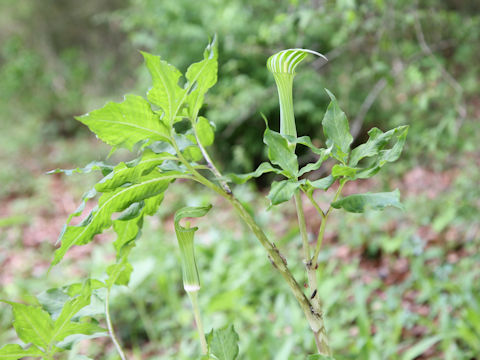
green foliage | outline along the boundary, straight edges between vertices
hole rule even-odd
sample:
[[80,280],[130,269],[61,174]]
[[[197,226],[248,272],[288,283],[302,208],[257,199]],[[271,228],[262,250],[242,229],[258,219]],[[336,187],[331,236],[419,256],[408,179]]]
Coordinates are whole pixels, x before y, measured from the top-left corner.
[[238,343],[239,338],[232,324],[221,329],[213,330],[208,334],[207,338],[209,355],[214,357],[214,359],[223,360],[236,360],[239,352]]
[[90,282],[87,282],[81,289],[79,293],[66,298],[68,299],[60,306],[61,311],[58,306],[49,302],[45,306],[29,305],[7,301],[2,301],[12,306],[14,319],[13,325],[19,338],[25,343],[33,344],[29,347],[25,349],[18,345],[6,345],[0,349],[0,358],[11,359],[20,359],[27,356],[32,356],[46,358],[51,358],[55,353],[64,351],[66,349],[70,348],[72,343],[86,338],[90,336],[98,337],[99,335],[104,335],[105,329],[101,328],[94,322],[79,321],[77,314],[83,309],[90,304],[92,295],[92,287]]
[[402,209],[403,207],[400,202],[400,193],[398,189],[392,192],[358,194],[350,195],[332,203],[332,207],[337,209],[342,208],[347,211],[355,213],[361,213],[368,209],[381,210],[388,206],[393,206]]

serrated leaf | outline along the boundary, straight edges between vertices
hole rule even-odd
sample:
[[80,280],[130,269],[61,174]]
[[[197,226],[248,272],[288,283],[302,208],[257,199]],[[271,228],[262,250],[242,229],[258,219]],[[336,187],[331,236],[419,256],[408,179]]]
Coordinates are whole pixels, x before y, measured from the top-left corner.
[[368,209],[379,210],[383,210],[386,206],[391,206],[403,209],[403,206],[400,202],[400,191],[397,189],[391,192],[375,193],[356,194],[345,197],[331,204],[331,206],[337,209],[342,208],[348,212],[359,213],[363,212]]
[[239,337],[234,328],[233,325],[231,325],[221,329],[213,330],[207,335],[207,339],[209,354],[215,356],[219,360],[234,360],[237,358],[239,351],[238,345]]
[[186,98],[186,89],[181,88],[178,83],[182,73],[172,65],[161,59],[160,56],[156,56],[145,52],[141,52],[145,60],[146,65],[152,78],[153,86],[148,92],[147,97],[150,102],[163,110],[164,114],[164,118],[169,129],[174,122]]
[[136,183],[127,187],[122,187],[111,192],[105,193],[100,197],[98,205],[80,225],[76,226],[67,226],[60,236],[61,242],[61,247],[56,250],[54,259],[51,266],[58,264],[68,250],[73,246],[86,244],[92,240],[95,235],[100,233],[107,228],[111,226],[112,222],[111,216],[116,212],[120,212],[126,209],[132,204],[148,198],[156,196],[164,192],[172,181],[182,174],[174,171],[161,173],[157,172],[148,174]]
[[264,133],[264,137],[263,139],[268,148],[268,154],[269,158],[272,163],[281,167],[285,172],[286,176],[291,177],[296,177],[298,173],[298,162],[296,154],[290,148],[287,140],[279,133],[273,131],[267,128]]
[[110,288],[114,285],[128,285],[133,268],[131,264],[130,264],[127,259],[125,255],[120,261],[107,267],[106,273],[109,277],[106,282],[108,287]]
[[31,346],[25,349],[20,346],[21,345],[15,344],[9,344],[0,348],[0,360],[16,360],[21,359],[25,357],[41,357],[44,353],[39,349],[35,346]]
[[277,205],[283,202],[290,200],[293,196],[296,190],[300,187],[301,183],[292,179],[288,179],[290,180],[285,180],[277,182],[277,181],[272,182],[271,189],[267,197],[270,201],[272,205]]
[[384,152],[382,156],[384,160],[391,162],[397,160],[403,147],[408,131],[408,126],[401,126],[384,133],[377,128],[373,128],[368,132],[369,138],[367,142],[358,146],[358,147],[352,150],[349,163],[350,166],[356,166],[361,159],[368,157],[372,157],[379,154],[392,139],[396,142],[391,149]]
[[60,169],[58,168],[47,172],[47,174],[62,173],[66,174],[68,176],[72,175],[76,173],[81,174],[89,173],[93,171],[101,171],[104,176],[105,176],[113,170],[113,166],[104,163],[99,161],[93,161],[88,164],[84,167],[82,168],[78,167],[74,169]]
[[195,118],[203,103],[205,93],[212,87],[214,86],[217,81],[218,61],[218,53],[217,49],[216,38],[214,37],[211,43],[207,47],[204,52],[204,58],[201,62],[194,63],[187,68],[186,77],[188,83],[186,87],[189,92],[187,98],[188,106],[188,113],[190,118]]
[[336,159],[343,163],[346,163],[350,150],[350,146],[353,141],[353,137],[350,133],[348,121],[344,112],[341,110],[335,97],[331,92],[325,89],[331,99],[331,101],[329,105],[322,121],[323,129],[325,135],[327,139],[327,146],[333,145],[332,154]]
[[76,117],[77,120],[88,126],[90,130],[96,134],[98,138],[113,147],[124,147],[132,151],[134,145],[142,141],[146,144],[153,141],[168,141],[169,134],[168,130],[158,117],[152,110],[149,103],[142,97],[134,95],[126,95],[124,101],[120,103],[109,102],[103,108],[93,111],[82,116]]
[[162,153],[158,154],[149,149],[145,149],[141,157],[127,163],[121,162],[106,176],[99,182],[95,185],[95,189],[100,192],[104,192],[111,191],[127,183],[137,183],[139,179],[148,174],[161,164],[166,160],[174,160],[177,158],[168,153]]
[[252,172],[244,174],[235,174],[231,173],[226,176],[226,179],[230,180],[237,184],[242,184],[254,177],[256,178],[259,177],[265,173],[272,172],[276,173],[277,174],[281,174],[283,170],[273,167],[270,163],[266,162],[265,162],[260,164],[256,170]]
[[2,301],[12,306],[13,314],[14,318],[13,325],[19,338],[26,343],[31,343],[35,345],[39,348],[45,350],[48,348],[54,329],[54,324],[48,313],[40,307],[28,305],[7,301]]
[[196,121],[194,125],[195,127],[195,131],[201,144],[205,147],[212,145],[214,141],[214,131],[213,127],[208,120],[204,117],[199,117],[197,121]]

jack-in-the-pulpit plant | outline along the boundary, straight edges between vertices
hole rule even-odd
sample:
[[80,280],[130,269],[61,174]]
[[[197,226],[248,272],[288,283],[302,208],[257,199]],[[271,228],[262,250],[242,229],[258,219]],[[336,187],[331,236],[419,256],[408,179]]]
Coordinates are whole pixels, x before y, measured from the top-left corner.
[[[310,54],[325,58],[320,54],[306,49],[292,49],[280,51],[268,59],[267,68],[273,75],[277,86],[280,105],[280,133],[270,130],[267,120],[263,140],[268,151],[269,162],[264,162],[253,172],[246,174],[222,174],[206,150],[214,144],[214,127],[208,119],[199,115],[206,93],[217,81],[217,49],[215,40],[207,46],[202,60],[191,65],[184,76],[173,66],[158,56],[142,53],[154,84],[145,96],[127,95],[121,103],[109,102],[104,107],[76,118],[115,150],[122,147],[137,153],[137,159],[113,165],[97,162],[72,170],[54,170],[68,174],[98,171],[104,176],[93,188],[86,192],[79,207],[69,218],[60,236],[60,246],[55,252],[50,271],[55,271],[55,267],[73,246],[85,245],[93,240],[94,236],[112,227],[117,236],[113,243],[117,260],[108,267],[105,279],[88,279],[83,283],[49,290],[39,295],[37,304],[27,305],[6,301],[13,309],[15,330],[24,345],[12,344],[0,348],[0,359],[20,359],[27,356],[54,360],[55,354],[68,350],[74,342],[90,338],[109,335],[121,359],[127,358],[120,342],[116,337],[109,311],[110,290],[116,285],[128,285],[132,267],[127,258],[139,237],[145,217],[155,215],[169,187],[178,179],[190,180],[201,184],[229,202],[233,210],[248,227],[266,251],[266,259],[286,282],[302,310],[315,340],[316,349],[309,359],[332,359],[318,285],[318,262],[328,218],[335,209],[358,213],[371,209],[380,210],[388,206],[401,207],[398,190],[390,192],[356,194],[343,197],[342,190],[346,182],[373,177],[385,164],[399,159],[409,129],[404,125],[384,133],[376,128],[370,129],[368,141],[351,150],[353,138],[349,131],[349,124],[334,95],[326,89],[331,101],[321,122],[326,139],[324,148],[317,148],[308,136],[297,136],[294,114],[292,88],[296,69],[300,62]],[[298,254],[281,253],[275,243],[257,223],[254,217],[236,197],[232,183],[240,184],[269,172],[279,175],[267,195],[271,207],[294,199],[303,248],[302,252],[308,288],[302,287],[287,266],[287,258],[296,259]],[[184,219],[205,216],[212,206],[183,208],[176,213],[174,223],[183,273],[184,288],[190,299],[200,342],[198,359],[234,360],[239,356],[238,337],[231,324],[205,334],[197,299],[201,294],[200,278],[196,264],[194,236],[197,229]],[[321,220],[316,243],[312,245],[308,238],[302,199],[308,199],[316,209]],[[300,167],[296,153],[298,146],[304,146],[314,154],[316,161]],[[326,191],[331,187],[337,189],[328,208],[321,208],[316,199],[319,191]],[[77,225],[70,225],[71,218],[82,216],[86,202],[96,200],[98,205]],[[314,180],[305,176],[319,169],[329,159],[330,175]],[[98,325],[103,315],[106,329]],[[174,126],[180,121],[189,126]]]

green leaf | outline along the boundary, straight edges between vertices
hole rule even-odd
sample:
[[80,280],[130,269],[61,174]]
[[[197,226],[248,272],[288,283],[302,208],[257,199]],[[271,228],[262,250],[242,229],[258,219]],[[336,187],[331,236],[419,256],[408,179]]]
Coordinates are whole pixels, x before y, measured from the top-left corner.
[[180,220],[187,217],[202,217],[211,209],[212,205],[197,207],[185,207],[179,210],[175,213],[174,220],[175,231],[181,254],[182,269],[183,275],[183,280],[185,291],[190,292],[198,291],[200,288],[200,282],[195,258],[194,247],[194,235],[198,227],[184,227],[180,225]]
[[345,177],[351,179],[355,179],[358,170],[360,170],[360,169],[341,164],[337,164],[333,166],[332,171],[332,176],[335,178],[341,177]]
[[126,209],[132,204],[151,197],[156,196],[164,192],[172,181],[182,175],[175,171],[161,173],[157,171],[141,178],[138,182],[126,187],[121,187],[113,191],[104,194],[100,197],[98,205],[80,225],[76,226],[66,226],[60,237],[61,243],[61,247],[56,250],[54,259],[51,266],[58,264],[70,247],[76,245],[84,245],[91,241],[95,235],[101,233],[104,229],[109,228],[112,224],[111,216],[116,212],[120,212]]
[[235,331],[233,325],[232,325],[216,330],[212,330],[207,336],[209,355],[213,355],[219,360],[235,360],[237,357],[239,352],[238,343],[239,339],[238,335]]
[[0,360],[16,360],[21,359],[25,357],[42,357],[44,353],[39,349],[35,346],[31,346],[26,349],[22,348],[19,344],[9,344],[0,348]]
[[152,110],[149,103],[140,96],[131,95],[127,95],[124,101],[120,103],[109,102],[102,108],[76,118],[79,121],[88,126],[90,130],[96,134],[102,141],[114,147],[124,147],[132,151],[134,145],[142,141],[148,143],[152,141],[168,141],[169,134],[168,130],[158,117]]
[[189,117],[193,119],[195,118],[203,103],[204,95],[217,82],[218,60],[217,62],[218,54],[216,40],[215,36],[204,52],[204,59],[201,61],[190,65],[187,71],[186,76],[188,82],[187,87],[188,94],[187,101],[189,106],[188,111]]
[[296,154],[290,149],[288,142],[281,134],[273,131],[267,128],[264,134],[264,142],[268,148],[268,154],[270,161],[274,164],[280,166],[284,170],[287,177],[296,177],[298,173],[298,162]]
[[213,127],[208,120],[204,117],[199,117],[195,124],[194,123],[195,129],[195,131],[202,146],[206,147],[212,145],[214,141],[214,129]]
[[107,287],[111,288],[114,285],[123,285],[127,286],[129,282],[131,273],[132,273],[133,269],[132,265],[128,262],[126,254],[120,261],[116,263],[109,266],[106,271],[109,277],[106,282]]
[[348,158],[348,155],[350,151],[350,146],[353,141],[353,137],[350,133],[348,121],[344,112],[341,110],[335,97],[331,92],[325,89],[331,99],[331,101],[329,105],[322,121],[323,129],[325,135],[327,139],[327,146],[329,147],[333,144],[332,154],[336,159],[345,164]]
[[383,210],[386,206],[391,206],[403,209],[403,206],[400,202],[400,193],[398,189],[391,192],[356,194],[345,197],[331,204],[336,209],[342,208],[348,212],[359,213],[363,212],[368,209],[379,210]]
[[172,65],[162,60],[159,56],[155,56],[145,52],[141,52],[145,60],[145,63],[150,73],[153,82],[153,86],[149,91],[147,95],[149,101],[162,109],[164,113],[164,117],[169,128],[174,122],[186,98],[186,89],[181,88],[178,83],[182,73]]
[[331,175],[328,176],[314,181],[307,180],[307,184],[311,186],[316,189],[326,190],[335,182],[335,178]]
[[230,180],[237,184],[242,184],[254,177],[256,178],[259,177],[265,173],[272,172],[276,173],[277,174],[281,174],[283,170],[273,167],[270,163],[266,162],[265,162],[260,164],[256,170],[252,172],[244,174],[234,174],[232,173],[227,175],[225,179]]
[[31,343],[37,346],[37,347],[46,351],[50,343],[54,329],[54,324],[48,313],[40,307],[27,305],[8,301],[2,301],[12,306],[14,318],[13,325],[19,338],[26,343]]
[[81,173],[89,173],[93,171],[101,171],[104,176],[108,175],[113,169],[113,166],[104,163],[99,161],[94,161],[87,164],[84,168],[66,169],[60,169],[58,168],[54,170],[47,172],[47,174],[62,173],[66,174],[68,176],[72,175],[76,173],[80,174]]
[[145,149],[141,157],[127,163],[121,162],[111,172],[95,185],[95,189],[100,192],[104,192],[111,191],[127,183],[133,184],[138,182],[142,177],[148,174],[168,159],[177,159],[168,153],[162,153],[158,154],[149,149]]
[[280,204],[281,203],[290,200],[293,196],[296,190],[300,187],[301,183],[293,179],[288,179],[290,180],[285,180],[277,182],[278,181],[274,181],[271,186],[271,189],[267,197],[271,202],[271,206]]
[[[369,138],[367,142],[358,146],[358,147],[352,150],[349,163],[350,166],[356,166],[361,159],[368,157],[372,157],[382,153],[381,158],[390,162],[397,160],[404,145],[408,131],[408,126],[401,126],[384,133],[377,128],[373,128],[368,132]],[[389,143],[392,139],[396,142],[390,150],[383,150]]]

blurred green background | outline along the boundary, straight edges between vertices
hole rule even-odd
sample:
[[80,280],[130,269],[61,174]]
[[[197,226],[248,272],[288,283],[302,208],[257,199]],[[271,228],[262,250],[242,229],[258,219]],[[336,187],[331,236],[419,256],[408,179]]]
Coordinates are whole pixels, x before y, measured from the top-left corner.
[[[93,160],[104,160],[110,150],[72,118],[102,105],[108,100],[120,101],[125,93],[144,94],[150,82],[137,49],[160,55],[183,71],[191,62],[199,60],[210,36],[219,34],[219,82],[207,97],[204,114],[217,125],[215,155],[224,170],[249,172],[265,158],[261,139],[264,126],[260,111],[272,121],[280,116],[273,78],[265,68],[266,58],[278,50],[295,47],[311,48],[328,56],[329,63],[314,61],[299,68],[294,91],[298,132],[323,142],[321,122],[328,100],[324,87],[335,93],[349,120],[356,144],[365,140],[368,130],[375,125],[383,130],[403,124],[411,125],[406,147],[401,160],[385,169],[378,179],[347,188],[347,192],[400,188],[407,210],[359,215],[337,213],[329,226],[320,268],[324,277],[320,287],[332,346],[341,359],[480,359],[480,2],[469,0],[363,0],[259,0],[203,1],[111,0],[105,1],[1,0],[0,13],[0,297],[21,302],[50,287],[78,281],[88,275],[100,277],[114,256],[110,233],[98,237],[98,243],[72,250],[68,260],[46,276],[57,236],[69,213],[75,209],[83,192],[96,180],[95,175],[74,176],[44,175],[47,170],[81,166]],[[171,214],[182,205],[212,202],[218,207],[201,224],[198,253],[203,287],[200,298],[206,330],[233,322],[240,335],[241,359],[302,359],[314,349],[313,339],[293,298],[258,245],[221,200],[189,183],[173,185],[158,216],[152,218],[132,256],[136,268],[129,288],[118,289],[112,303],[113,321],[131,359],[191,359],[198,351],[188,301],[183,292]],[[304,282],[301,260],[296,257],[301,243],[291,203],[265,213],[262,195],[271,178],[235,190],[243,200],[251,201],[259,219],[288,258],[299,280]],[[107,338],[82,342],[65,359],[74,359],[82,353],[101,360],[117,358]],[[7,305],[0,305],[0,345],[13,340],[11,311]],[[319,224],[312,209],[307,209],[309,230],[314,239]],[[111,161],[131,158],[131,154],[119,152]],[[305,153],[299,160],[311,161]]]

